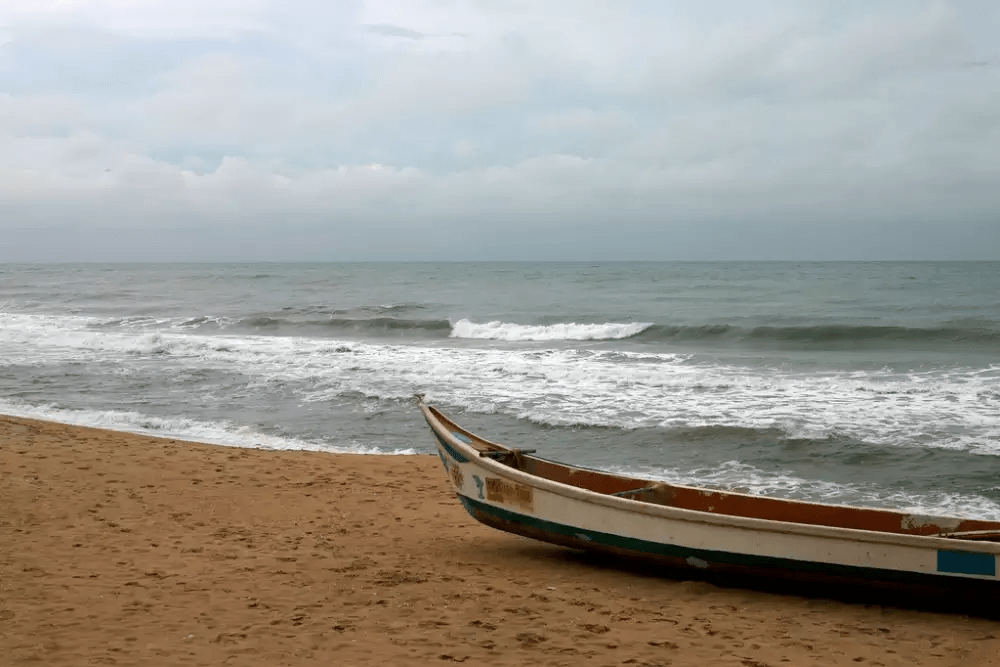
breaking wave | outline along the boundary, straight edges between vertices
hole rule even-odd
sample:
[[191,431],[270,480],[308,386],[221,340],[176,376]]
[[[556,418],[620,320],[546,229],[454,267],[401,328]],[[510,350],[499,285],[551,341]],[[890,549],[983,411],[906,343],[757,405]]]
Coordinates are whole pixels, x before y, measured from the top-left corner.
[[[623,323],[609,322],[596,324],[578,323],[561,323],[546,325],[527,325],[498,321],[482,323],[461,319],[451,327],[450,338],[512,341],[609,340],[632,339],[648,343],[665,342],[731,342],[753,345],[774,345],[782,347],[833,348],[864,348],[903,344],[925,347],[977,346],[1000,349],[1000,331],[990,327],[943,326],[923,328],[834,324],[807,326],[772,326],[742,327],[724,323],[686,326],[676,326],[639,322]],[[435,329],[443,328],[443,323],[436,323]]]
[[648,323],[613,323],[591,324],[564,323],[548,325],[522,325],[497,321],[485,323],[476,323],[466,319],[461,319],[451,328],[451,337],[456,338],[491,340],[518,341],[598,340],[609,340],[630,338],[653,326]]

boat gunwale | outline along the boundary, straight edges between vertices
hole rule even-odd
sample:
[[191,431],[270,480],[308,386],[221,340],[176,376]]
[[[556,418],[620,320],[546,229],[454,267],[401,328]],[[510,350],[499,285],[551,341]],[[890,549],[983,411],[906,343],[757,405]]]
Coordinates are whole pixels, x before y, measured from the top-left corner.
[[[477,466],[513,481],[576,500],[630,512],[687,522],[775,533],[903,546],[1000,555],[1000,542],[991,542],[933,535],[917,535],[750,517],[725,514],[652,503],[601,493],[528,473],[506,465],[489,457],[481,457],[477,448],[460,440],[439,420],[439,416],[464,434],[501,451],[514,451],[509,448],[485,439],[461,427],[438,411],[421,400],[418,404],[435,433],[470,459]],[[699,492],[721,493],[732,497],[754,499],[759,497],[748,494],[715,490],[670,483],[673,487]],[[839,507],[861,510],[873,509],[848,505],[834,505],[804,501],[782,499],[795,504],[822,507]],[[900,516],[901,523],[909,514],[895,510],[877,510]],[[625,479],[642,479],[598,471],[597,472]],[[557,461],[549,462],[572,469],[576,467]],[[540,457],[524,455],[528,458],[547,460]],[[953,519],[960,517],[935,517]]]

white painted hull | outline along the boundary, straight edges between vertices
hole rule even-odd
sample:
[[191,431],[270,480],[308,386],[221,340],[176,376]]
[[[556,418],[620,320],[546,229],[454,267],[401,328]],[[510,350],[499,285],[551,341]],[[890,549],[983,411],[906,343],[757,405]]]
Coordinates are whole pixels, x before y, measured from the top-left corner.
[[[437,437],[438,451],[458,496],[473,517],[489,526],[557,544],[663,561],[668,564],[717,571],[742,572],[825,581],[845,579],[907,585],[996,584],[1000,542],[857,529],[692,510],[609,495],[533,475],[479,454],[483,449],[474,447],[467,433],[421,403],[426,419]],[[902,527],[932,520],[950,529],[961,520],[898,514]],[[822,505],[841,512],[848,509]]]

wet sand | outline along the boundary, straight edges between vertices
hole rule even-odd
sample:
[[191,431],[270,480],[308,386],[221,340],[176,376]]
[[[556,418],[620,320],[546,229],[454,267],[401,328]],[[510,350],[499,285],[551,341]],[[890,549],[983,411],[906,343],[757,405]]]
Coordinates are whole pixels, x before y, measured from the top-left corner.
[[210,446],[0,416],[0,665],[415,665],[460,663],[492,665],[876,665],[1000,665],[1000,623],[983,617],[738,588],[660,576],[495,531],[472,522],[451,493],[436,456],[391,457],[267,451]]

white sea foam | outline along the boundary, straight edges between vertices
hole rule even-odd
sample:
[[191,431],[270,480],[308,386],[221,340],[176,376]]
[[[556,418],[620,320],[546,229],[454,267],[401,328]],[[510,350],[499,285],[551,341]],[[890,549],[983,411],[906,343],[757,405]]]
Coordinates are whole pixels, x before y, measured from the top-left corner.
[[131,411],[74,410],[61,408],[48,404],[31,405],[18,401],[0,400],[0,413],[15,416],[61,423],[205,443],[247,448],[278,450],[299,450],[344,453],[409,455],[417,452],[411,448],[388,451],[366,445],[334,445],[266,434],[246,426],[242,426],[225,421],[210,422],[178,417],[158,417]]
[[752,368],[666,353],[627,354],[619,351],[559,349],[517,350],[429,344],[386,345],[337,340],[256,336],[214,336],[172,332],[135,332],[94,329],[86,318],[62,318],[0,314],[0,364],[95,363],[126,369],[141,361],[165,374],[193,371],[213,371],[246,376],[248,388],[285,384],[302,403],[318,403],[346,395],[398,400],[423,391],[430,399],[479,411],[499,411],[544,424],[608,426],[627,428],[720,426],[779,429],[793,437],[845,436],[873,444],[909,447],[940,447],[1000,456],[1000,365],[984,369],[950,368],[908,373],[886,371],[809,373],[777,368]]
[[640,333],[653,325],[649,323],[613,323],[591,324],[564,323],[548,325],[522,325],[497,321],[485,323],[476,323],[466,319],[461,319],[452,326],[451,337],[457,338],[513,341],[610,340],[629,338]]
[[[84,366],[84,373],[127,374],[150,368],[163,377],[195,373],[247,378],[238,391],[259,400],[275,390],[319,411],[324,404],[361,396],[380,400],[409,398],[414,392],[426,393],[428,400],[481,412],[498,412],[550,425],[635,428],[720,426],[779,429],[793,438],[849,437],[872,444],[915,448],[940,447],[1000,456],[1000,365],[980,369],[950,368],[907,373],[887,371],[814,373],[777,368],[753,368],[667,353],[577,349],[512,350],[441,343],[387,345],[348,341],[283,337],[199,335],[174,331],[149,332],[99,328],[91,319],[0,315],[0,364]],[[224,405],[241,400],[228,386],[206,387],[197,395],[162,395],[163,405],[174,414],[155,416],[113,405],[83,411],[39,402],[0,401],[0,412],[57,421],[234,446],[381,453],[373,441],[331,443],[262,433],[260,429],[222,419],[190,419],[186,401]],[[736,486],[752,493],[908,509],[918,512],[1000,518],[1000,509],[989,499],[967,494],[905,495],[860,485],[852,486],[763,472],[745,464],[730,463],[711,471],[644,471],[648,475],[690,485]],[[225,407],[216,414],[233,414]],[[410,448],[390,453],[413,453]]]

